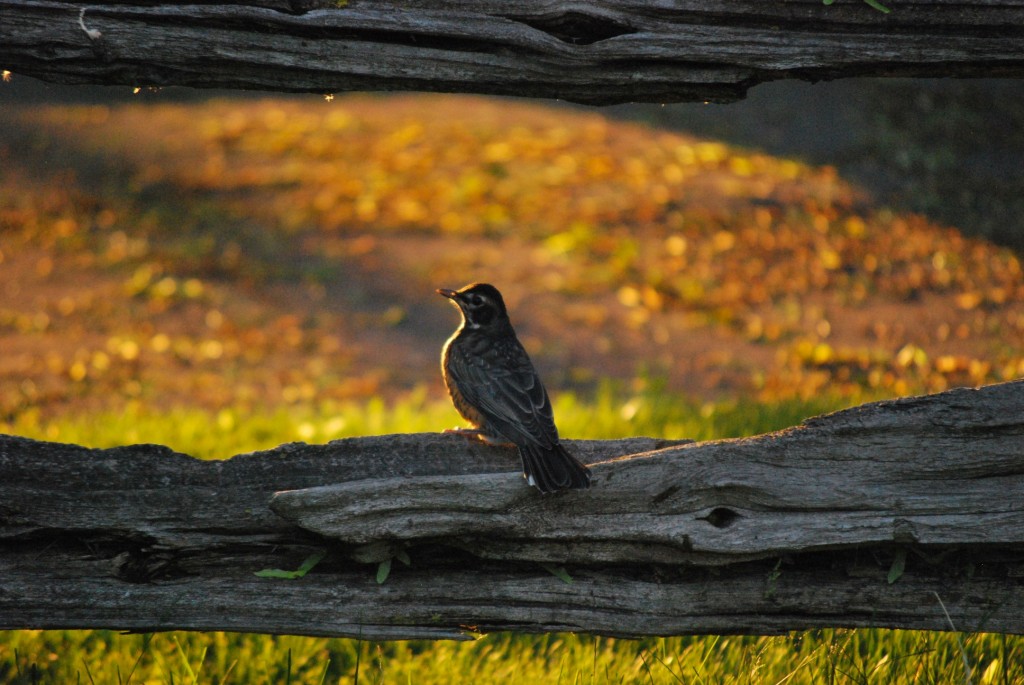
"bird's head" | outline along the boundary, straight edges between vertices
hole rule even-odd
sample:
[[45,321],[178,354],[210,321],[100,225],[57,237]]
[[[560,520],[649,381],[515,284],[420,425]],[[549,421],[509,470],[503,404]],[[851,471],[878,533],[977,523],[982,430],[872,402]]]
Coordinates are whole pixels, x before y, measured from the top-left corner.
[[497,323],[508,320],[507,311],[501,294],[494,286],[484,283],[474,283],[457,290],[441,288],[436,291],[451,301],[460,309],[466,326],[470,328],[485,328]]

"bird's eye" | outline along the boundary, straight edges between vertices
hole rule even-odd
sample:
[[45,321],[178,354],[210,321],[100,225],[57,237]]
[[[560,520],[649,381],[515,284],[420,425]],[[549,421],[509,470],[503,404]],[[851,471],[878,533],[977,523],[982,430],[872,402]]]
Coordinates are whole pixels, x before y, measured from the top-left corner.
[[469,297],[470,303],[474,306],[480,306],[483,302],[483,298],[478,295],[474,294]]

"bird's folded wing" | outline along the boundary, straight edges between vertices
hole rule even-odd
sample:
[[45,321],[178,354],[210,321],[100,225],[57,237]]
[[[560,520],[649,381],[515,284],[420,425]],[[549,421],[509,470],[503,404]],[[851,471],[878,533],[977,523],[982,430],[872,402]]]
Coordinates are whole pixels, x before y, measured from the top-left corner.
[[484,415],[491,429],[500,432],[502,437],[518,445],[536,445],[549,449],[558,443],[558,434],[554,423],[551,403],[541,381],[524,350],[517,344],[513,349],[504,351],[501,365],[485,363],[485,358],[477,357],[468,359],[461,357],[449,361],[459,382],[459,389],[464,398]]

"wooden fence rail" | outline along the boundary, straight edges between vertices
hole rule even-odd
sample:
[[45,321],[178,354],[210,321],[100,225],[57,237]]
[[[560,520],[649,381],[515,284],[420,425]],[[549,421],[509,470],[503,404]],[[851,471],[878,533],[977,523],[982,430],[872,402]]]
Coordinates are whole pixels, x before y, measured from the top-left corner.
[[[813,419],[786,431],[744,439],[691,443],[638,438],[618,441],[568,441],[569,447],[594,468],[593,488],[545,496],[524,484],[514,452],[443,434],[395,435],[334,441],[326,445],[293,444],[219,461],[201,461],[152,444],[97,450],[0,435],[0,628],[111,628],[135,631],[192,629],[351,636],[378,639],[463,637],[468,631],[579,631],[626,636],[721,632],[772,633],[805,628],[877,626],[1024,633],[1024,381],[866,405]],[[306,574],[290,579],[256,575],[268,569],[293,570],[319,559]]]
[[727,101],[742,98],[748,88],[760,82],[788,78],[815,80],[861,75],[974,76],[1024,76],[1024,0],[992,0],[984,2],[890,0],[888,15],[859,0],[842,0],[827,6],[820,0],[586,0],[292,0],[67,2],[56,0],[0,0],[0,68],[54,82],[156,86],[174,85],[331,93],[358,90],[418,90],[543,97],[597,104],[624,102]]

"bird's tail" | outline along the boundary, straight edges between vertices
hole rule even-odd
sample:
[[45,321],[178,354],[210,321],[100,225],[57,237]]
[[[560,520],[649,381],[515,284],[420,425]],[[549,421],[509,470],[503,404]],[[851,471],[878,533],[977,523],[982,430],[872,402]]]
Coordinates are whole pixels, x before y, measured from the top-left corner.
[[536,486],[543,494],[566,489],[589,488],[591,476],[589,469],[575,458],[559,443],[548,449],[535,445],[518,446],[522,461],[524,474],[530,484]]

